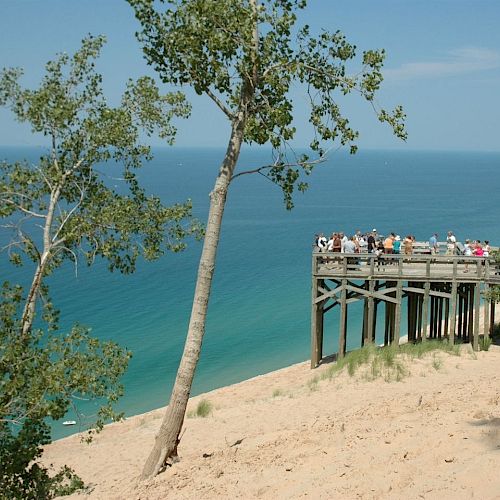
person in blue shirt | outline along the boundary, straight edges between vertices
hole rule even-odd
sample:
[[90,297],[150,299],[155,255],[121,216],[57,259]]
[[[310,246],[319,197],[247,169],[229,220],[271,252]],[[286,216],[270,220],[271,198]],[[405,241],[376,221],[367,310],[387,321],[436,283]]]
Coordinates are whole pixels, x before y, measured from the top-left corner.
[[397,234],[393,243],[393,253],[396,254],[400,254],[401,242],[401,237],[398,235]]
[[437,238],[438,238],[438,234],[436,233],[434,233],[429,239],[429,247],[432,255],[434,255],[439,254],[439,250]]

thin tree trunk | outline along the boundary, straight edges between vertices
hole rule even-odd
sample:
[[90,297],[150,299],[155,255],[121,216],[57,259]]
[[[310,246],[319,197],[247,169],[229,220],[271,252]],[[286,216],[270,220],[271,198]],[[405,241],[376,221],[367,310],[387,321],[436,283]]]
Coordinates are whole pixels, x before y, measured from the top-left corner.
[[142,480],[158,474],[167,464],[167,460],[175,461],[177,457],[177,448],[188,401],[205,331],[205,323],[221,228],[228,188],[241,150],[249,105],[254,96],[258,81],[258,63],[259,41],[257,0],[250,0],[255,22],[253,36],[252,59],[252,71],[251,80],[244,81],[237,114],[232,123],[231,137],[213,190],[210,195],[210,207],[202,253],[200,260],[192,309],[186,342],[169,403],[153,448],[146,462],[141,475]]
[[155,475],[165,467],[168,459],[177,460],[177,446],[184,419],[186,409],[205,331],[205,323],[220,234],[222,220],[229,184],[240,153],[245,123],[245,113],[241,112],[233,124],[231,138],[213,190],[210,195],[210,207],[202,253],[200,261],[190,321],[185,345],[169,404],[165,414],[153,448],[145,464],[141,477],[142,480]]
[[43,250],[40,256],[39,264],[37,265],[29,292],[26,301],[22,317],[21,324],[22,334],[24,338],[31,330],[35,314],[37,297],[39,292],[46,266],[49,260],[52,249],[51,232],[55,209],[61,192],[61,188],[59,185],[51,194],[47,215],[44,227],[43,238]]

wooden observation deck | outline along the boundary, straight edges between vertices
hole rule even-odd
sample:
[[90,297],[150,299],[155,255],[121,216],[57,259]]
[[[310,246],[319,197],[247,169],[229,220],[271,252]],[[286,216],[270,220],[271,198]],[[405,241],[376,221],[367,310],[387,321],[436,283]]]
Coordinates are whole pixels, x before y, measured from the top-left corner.
[[[475,257],[417,254],[407,255],[385,255],[378,257],[374,254],[363,253],[355,254],[313,252],[312,261],[311,368],[317,367],[323,358],[324,315],[336,306],[340,308],[338,357],[345,356],[348,333],[348,306],[356,302],[363,301],[363,326],[360,332],[355,332],[362,345],[375,342],[375,337],[378,309],[381,304],[385,304],[384,345],[400,342],[403,303],[406,306],[408,342],[447,338],[451,342],[469,342],[478,350],[479,335],[490,333],[493,326],[494,304],[484,300],[484,317],[483,326],[480,331],[481,295],[492,285],[500,285],[500,266],[490,257]],[[423,249],[424,245],[420,244],[417,249]]]

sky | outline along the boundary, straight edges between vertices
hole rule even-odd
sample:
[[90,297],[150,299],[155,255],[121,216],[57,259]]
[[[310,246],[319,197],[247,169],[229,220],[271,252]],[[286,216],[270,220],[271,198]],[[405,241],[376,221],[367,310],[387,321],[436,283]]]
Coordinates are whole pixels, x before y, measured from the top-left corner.
[[[450,150],[500,151],[500,0],[310,0],[307,9],[299,15],[299,23],[309,23],[313,29],[341,30],[358,48],[359,54],[368,49],[385,48],[387,55],[383,73],[385,80],[378,99],[381,106],[389,108],[401,103],[407,115],[408,140],[404,143],[394,138],[387,126],[379,124],[370,107],[356,99],[347,99],[345,108],[353,126],[360,131],[359,147],[369,149]],[[153,70],[146,65],[134,33],[140,28],[129,5],[123,0],[0,0],[0,67],[22,67],[25,71],[22,84],[34,88],[43,74],[44,64],[59,52],[75,52],[85,34],[105,34],[108,40],[98,64],[98,69],[103,75],[105,93],[111,103],[117,103],[128,78],[136,78],[144,74],[154,76]],[[191,119],[180,124],[176,145],[184,147],[225,147],[229,129],[226,119],[210,100],[187,93],[194,107]],[[16,123],[8,110],[0,109],[0,145],[41,145],[44,139],[31,133],[29,126]],[[305,121],[306,98],[298,92],[296,96],[297,122]],[[299,125],[295,146],[305,146],[308,142],[308,129]],[[160,139],[153,139],[153,145],[161,145]]]

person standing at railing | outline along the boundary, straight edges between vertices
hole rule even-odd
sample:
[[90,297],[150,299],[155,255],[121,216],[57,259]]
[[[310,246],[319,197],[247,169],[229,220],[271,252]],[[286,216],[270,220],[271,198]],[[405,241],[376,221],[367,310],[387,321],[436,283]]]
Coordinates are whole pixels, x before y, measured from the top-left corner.
[[482,246],[480,241],[479,240],[476,244],[474,249],[473,252],[475,256],[482,257],[484,256],[484,250]]
[[349,240],[349,238],[342,232],[340,233],[341,243],[341,251],[342,253],[346,252],[345,249],[345,245]]
[[[465,239],[464,251],[464,253],[463,251],[465,257],[470,257],[473,255],[473,251],[470,240],[468,238],[466,241]],[[468,266],[469,266],[469,262],[467,261],[465,262],[465,266],[464,273],[465,273],[469,271]]]
[[332,233],[332,234],[329,239],[327,243],[327,250],[328,252],[332,252],[333,250],[334,241],[335,237],[335,233]]
[[375,234],[376,233],[372,232],[368,235],[367,242],[367,247],[368,253],[373,253],[375,250],[376,245]]
[[384,241],[383,245],[384,249],[384,253],[389,254],[393,254],[393,246],[395,239],[395,234],[391,233]]
[[332,251],[338,253],[342,252],[341,251],[342,245],[340,234],[336,233],[333,236],[333,242]]
[[434,233],[429,239],[429,246],[431,254],[432,255],[440,254],[439,253],[438,238],[438,234]]
[[484,257],[489,257],[490,252],[491,248],[490,250],[489,240],[485,240],[484,243],[483,249],[483,253]]
[[404,254],[407,255],[411,255],[413,252],[413,238],[411,235],[407,235],[404,240],[403,242],[404,250]]
[[456,251],[457,243],[456,238],[452,231],[448,231],[447,238],[447,249],[446,254],[449,255],[456,255]]
[[325,252],[327,248],[327,240],[323,233],[320,233],[316,241],[316,245],[319,249],[320,252]]
[[393,253],[396,254],[400,254],[401,244],[401,237],[398,235],[397,234],[393,243]]
[[344,245],[344,253],[350,254],[352,253],[356,253],[356,238],[353,236],[352,238],[347,240]]

